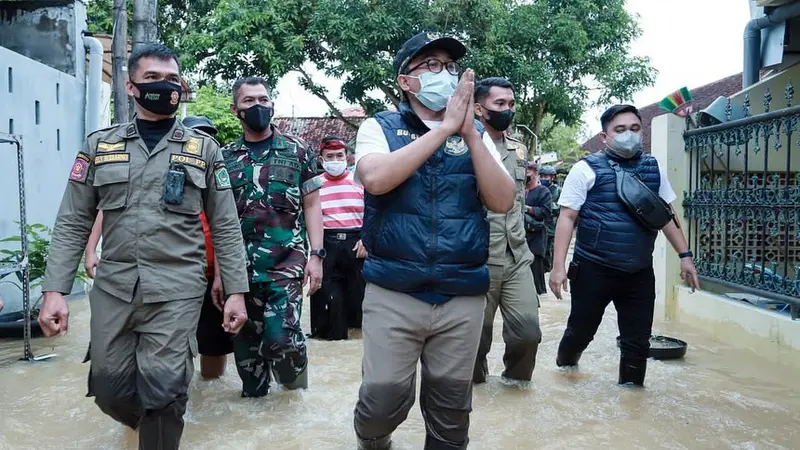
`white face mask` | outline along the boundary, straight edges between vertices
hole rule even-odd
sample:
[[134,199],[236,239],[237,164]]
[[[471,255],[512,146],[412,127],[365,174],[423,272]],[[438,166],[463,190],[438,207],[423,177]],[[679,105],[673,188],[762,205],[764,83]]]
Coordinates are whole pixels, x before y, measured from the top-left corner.
[[614,155],[623,159],[630,159],[638,155],[642,149],[642,137],[640,133],[635,132],[628,130],[615,136],[607,141],[607,150]]
[[328,174],[332,176],[337,177],[343,174],[347,169],[347,165],[346,161],[323,161],[323,168]]
[[449,98],[453,95],[458,84],[458,77],[449,73],[445,69],[438,73],[426,72],[417,77],[409,76],[411,78],[418,78],[421,84],[420,91],[414,94],[423,105],[434,112],[438,112],[446,108]]

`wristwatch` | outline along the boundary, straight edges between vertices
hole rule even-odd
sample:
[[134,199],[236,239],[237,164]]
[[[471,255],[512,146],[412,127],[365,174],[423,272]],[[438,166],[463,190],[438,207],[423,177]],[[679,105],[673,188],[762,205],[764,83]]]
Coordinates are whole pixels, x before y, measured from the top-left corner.
[[311,256],[318,256],[319,258],[324,260],[327,255],[327,251],[323,248],[321,249],[312,249],[310,253]]
[[678,255],[680,259],[687,258],[693,258],[693,254],[691,250],[687,250],[686,252],[681,253]]

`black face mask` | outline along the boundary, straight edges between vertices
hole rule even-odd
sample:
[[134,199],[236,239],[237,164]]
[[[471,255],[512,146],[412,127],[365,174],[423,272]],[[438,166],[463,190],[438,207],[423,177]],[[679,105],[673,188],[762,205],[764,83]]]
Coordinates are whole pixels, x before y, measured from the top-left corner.
[[515,115],[514,111],[510,109],[502,111],[493,111],[484,107],[483,109],[486,113],[485,118],[487,123],[493,128],[498,131],[504,131],[508,129],[512,122]]
[[140,92],[139,97],[135,97],[138,104],[146,110],[154,114],[163,115],[170,115],[175,113],[179,107],[182,90],[181,85],[167,81],[157,81],[159,82],[139,83],[132,83]]
[[239,118],[243,120],[246,126],[250,129],[256,132],[261,132],[268,128],[274,111],[272,107],[259,104],[257,104],[243,110],[239,110]]

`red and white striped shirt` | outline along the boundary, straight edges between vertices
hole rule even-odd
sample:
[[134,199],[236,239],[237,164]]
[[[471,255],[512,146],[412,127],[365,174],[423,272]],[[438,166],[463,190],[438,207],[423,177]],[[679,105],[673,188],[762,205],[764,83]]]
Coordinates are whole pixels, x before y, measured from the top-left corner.
[[346,175],[335,179],[326,173],[320,174],[322,185],[320,192],[320,198],[324,229],[359,229],[363,226],[364,203],[364,194],[363,187],[355,182],[352,172],[346,171]]

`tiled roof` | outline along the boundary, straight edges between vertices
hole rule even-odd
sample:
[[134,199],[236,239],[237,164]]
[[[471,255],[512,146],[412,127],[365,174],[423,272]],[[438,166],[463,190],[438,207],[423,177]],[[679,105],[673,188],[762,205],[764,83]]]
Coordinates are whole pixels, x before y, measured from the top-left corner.
[[[720,96],[728,97],[742,91],[742,74],[740,73],[691,90],[693,98],[692,104],[694,112],[704,109]],[[649,153],[651,148],[651,123],[654,118],[667,113],[666,111],[660,108],[658,102],[653,104],[640,108],[640,113],[642,117],[643,127],[643,148],[645,152]],[[589,153],[598,151],[603,149],[604,145],[599,133],[581,145],[581,148]]]
[[[319,145],[323,138],[333,135],[341,137],[346,143],[355,138],[357,129],[350,126],[338,118],[332,117],[301,117],[299,118],[278,118],[274,119],[274,124],[280,131],[300,137],[304,140],[315,150],[319,148]],[[358,126],[367,118],[365,117],[348,117],[348,120]]]

